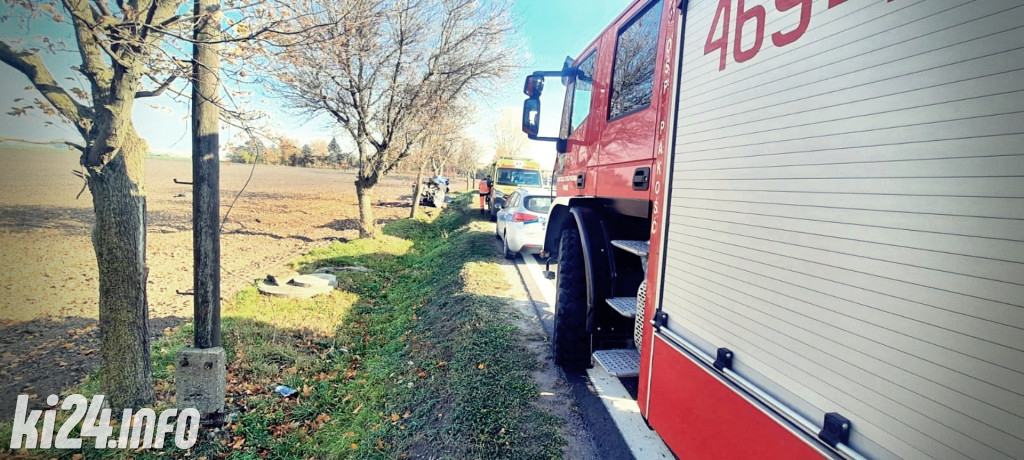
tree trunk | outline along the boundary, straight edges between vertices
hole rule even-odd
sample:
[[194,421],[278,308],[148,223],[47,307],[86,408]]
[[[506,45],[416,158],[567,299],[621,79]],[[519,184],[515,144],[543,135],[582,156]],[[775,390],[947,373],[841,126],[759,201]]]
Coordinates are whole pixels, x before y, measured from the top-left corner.
[[415,184],[413,200],[412,206],[409,218],[415,218],[420,206],[420,197],[422,192],[423,172],[425,168],[425,164],[421,164],[416,177]]
[[376,232],[372,209],[372,197],[373,199],[372,187],[367,187],[363,185],[359,178],[356,182],[356,190],[358,199],[360,218],[360,238],[374,237]]
[[[101,389],[114,409],[150,406],[155,400],[150,355],[148,319],[147,287],[148,269],[146,262],[146,201],[143,171],[143,162],[147,146],[130,125],[124,127],[124,140],[119,150],[100,168],[89,168],[88,185],[92,195],[96,220],[92,236],[99,274],[99,320],[101,344]],[[100,149],[102,145],[92,144],[91,149]]]

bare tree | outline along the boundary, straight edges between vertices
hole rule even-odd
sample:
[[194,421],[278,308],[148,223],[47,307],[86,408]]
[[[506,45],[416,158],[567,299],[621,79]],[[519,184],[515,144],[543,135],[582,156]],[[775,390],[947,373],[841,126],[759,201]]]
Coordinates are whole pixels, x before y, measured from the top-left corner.
[[[147,146],[134,127],[131,116],[136,100],[169,93],[187,99],[192,63],[188,57],[193,25],[208,18],[221,23],[223,12],[234,9],[236,20],[229,23],[220,42],[235,44],[224,49],[228,63],[261,50],[268,38],[287,33],[276,28],[285,22],[269,16],[269,9],[259,4],[243,3],[221,10],[183,14],[190,2],[177,0],[5,0],[11,21],[17,21],[24,38],[5,36],[0,41],[0,61],[22,74],[42,98],[27,106],[13,107],[15,116],[34,109],[70,124],[83,140],[65,142],[81,152],[79,174],[91,193],[95,216],[92,238],[98,267],[101,374],[101,388],[114,408],[149,405],[154,401],[149,346],[146,247],[146,192],[143,169]],[[73,52],[81,61],[70,69],[86,83],[80,87],[62,84],[49,69],[42,53]],[[29,24],[42,19],[67,28],[75,40],[72,46],[48,37],[30,39]],[[245,70],[236,66],[225,71],[244,78]],[[245,120],[244,113],[227,111],[238,120]]]
[[501,109],[495,122],[492,128],[492,132],[495,150],[494,155],[494,159],[505,157],[509,158],[513,158],[523,153],[526,147],[526,136],[523,135],[521,128],[520,110],[512,106]]
[[467,138],[462,140],[460,147],[452,157],[449,163],[460,174],[466,175],[466,189],[470,191],[474,189],[474,184],[475,174],[479,166],[479,159],[482,151],[478,143],[471,139]]
[[145,249],[146,223],[146,193],[143,174],[143,161],[148,145],[137,133],[130,116],[135,99],[163,93],[173,80],[172,76],[160,82],[155,90],[144,91],[143,80],[154,75],[148,66],[163,36],[146,26],[174,20],[179,1],[131,1],[119,7],[102,1],[62,0],[61,5],[8,1],[10,6],[20,6],[32,16],[44,15],[57,22],[71,21],[82,63],[75,69],[88,81],[88,91],[78,88],[73,92],[59,84],[36,51],[15,49],[6,41],[0,42],[0,60],[24,75],[52,109],[75,128],[85,142],[74,147],[81,151],[82,174],[92,195],[96,219],[92,236],[99,272],[99,307],[101,339],[101,385],[114,407],[148,404],[154,400],[149,352],[148,309],[146,290],[148,271]]
[[504,1],[480,2],[473,0],[353,0],[311,2],[293,6],[296,14],[308,16],[310,21],[336,23],[337,27],[294,31],[297,38],[292,48],[278,56],[276,70],[280,93],[297,109],[311,116],[326,114],[333,118],[353,140],[358,158],[356,186],[360,212],[360,236],[372,236],[375,230],[371,205],[374,188],[380,180],[400,164],[426,136],[424,127],[444,117],[446,109],[485,89],[486,85],[514,70],[517,53],[512,40],[516,29],[510,18],[510,5]]

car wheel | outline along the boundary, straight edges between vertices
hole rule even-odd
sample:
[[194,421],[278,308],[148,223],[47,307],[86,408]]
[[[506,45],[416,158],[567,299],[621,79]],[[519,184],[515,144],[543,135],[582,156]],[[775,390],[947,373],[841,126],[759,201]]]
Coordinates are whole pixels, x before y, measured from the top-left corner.
[[552,342],[552,351],[555,363],[567,369],[579,370],[590,366],[590,337],[586,330],[586,282],[582,246],[578,230],[574,228],[562,231],[559,245],[554,324]]
[[508,244],[507,237],[507,233],[503,239],[503,255],[505,259],[510,259],[510,260],[515,258],[516,253],[511,251]]

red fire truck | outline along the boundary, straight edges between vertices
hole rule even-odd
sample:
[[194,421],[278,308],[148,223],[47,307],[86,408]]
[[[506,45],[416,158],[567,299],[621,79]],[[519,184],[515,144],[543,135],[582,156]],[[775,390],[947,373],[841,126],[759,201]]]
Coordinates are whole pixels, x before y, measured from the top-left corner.
[[[603,365],[616,375],[639,375],[638,406],[650,425],[680,458],[1022,458],[1024,454],[1024,3],[1014,0],[636,0],[564,69],[527,76],[522,129],[532,138],[556,142],[556,201],[549,218],[545,250],[557,267],[553,354],[566,369]],[[544,77],[558,77],[567,86],[558,136],[537,136]]]

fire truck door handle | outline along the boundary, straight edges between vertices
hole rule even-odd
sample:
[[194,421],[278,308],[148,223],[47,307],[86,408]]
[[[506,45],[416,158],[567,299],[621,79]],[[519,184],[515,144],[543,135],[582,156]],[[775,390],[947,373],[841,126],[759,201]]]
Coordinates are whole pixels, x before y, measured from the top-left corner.
[[585,181],[586,177],[585,173],[581,173],[583,174],[578,174],[576,180],[576,185],[578,189],[581,189],[585,187]]
[[633,190],[641,191],[648,190],[650,181],[650,167],[642,167],[636,169],[633,176],[632,182],[632,186]]

